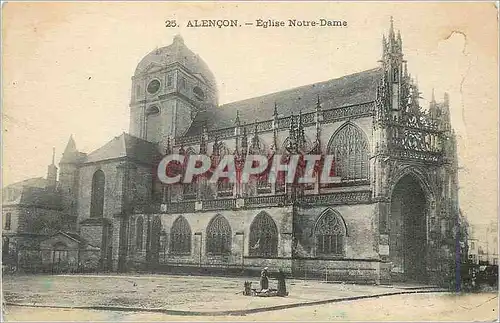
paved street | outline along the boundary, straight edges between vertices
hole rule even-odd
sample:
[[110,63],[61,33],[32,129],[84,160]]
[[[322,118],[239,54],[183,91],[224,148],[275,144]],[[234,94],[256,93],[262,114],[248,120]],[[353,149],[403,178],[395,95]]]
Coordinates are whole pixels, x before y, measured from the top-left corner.
[[[142,275],[131,276],[95,275],[62,275],[58,276],[42,275],[34,276],[4,276],[3,286],[5,298],[8,303],[31,305],[53,305],[70,307],[75,306],[109,306],[190,311],[217,311],[240,310],[328,300],[339,298],[374,295],[404,291],[410,286],[377,286],[346,284],[334,284],[317,281],[288,280],[287,285],[290,295],[286,297],[248,297],[242,295],[244,278],[230,278],[202,276]],[[259,287],[258,278],[252,279],[254,289]],[[276,287],[276,280],[270,280],[270,288]]]
[[[357,321],[376,320],[418,321],[427,320],[494,320],[497,316],[497,295],[493,292],[457,295],[453,293],[435,292],[419,294],[406,294],[303,306],[307,303],[363,296],[371,296],[392,293],[406,293],[418,290],[425,291],[423,286],[409,285],[401,286],[376,286],[326,283],[319,281],[287,280],[290,297],[249,297],[241,295],[245,278],[157,275],[63,275],[57,276],[38,275],[34,276],[4,276],[3,285],[6,304],[20,304],[24,306],[7,305],[5,316],[8,321],[46,320],[51,321],[186,321],[272,321],[311,320],[334,321],[353,320]],[[127,311],[54,308],[54,306],[73,307],[86,306],[107,308],[111,306],[132,309]],[[239,315],[224,316],[213,312],[233,311]],[[240,315],[247,309],[257,310],[262,312]],[[142,310],[168,310],[168,313],[148,312]],[[256,277],[252,280],[254,288],[258,286],[258,281]],[[277,281],[271,280],[270,287],[274,287]],[[274,306],[283,306],[279,309],[269,309]]]
[[317,306],[310,306],[239,316],[175,316],[156,313],[126,312],[37,308],[8,306],[5,318],[10,322],[19,321],[137,321],[258,321],[414,321],[495,321],[497,317],[498,299],[496,294],[490,293],[459,295],[440,293],[430,294],[411,294],[344,302]]

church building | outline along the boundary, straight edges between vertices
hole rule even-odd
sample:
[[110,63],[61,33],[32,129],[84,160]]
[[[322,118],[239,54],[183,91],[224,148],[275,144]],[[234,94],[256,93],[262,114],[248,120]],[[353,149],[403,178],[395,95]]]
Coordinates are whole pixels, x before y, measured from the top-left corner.
[[[74,220],[73,233],[61,233],[42,241],[44,246],[72,236],[90,246],[98,255],[97,269],[122,272],[138,270],[161,271],[258,271],[264,266],[273,271],[281,269],[295,277],[314,277],[337,281],[380,283],[400,281],[438,282],[455,259],[458,206],[458,189],[456,139],[450,120],[449,96],[436,100],[433,94],[429,107],[420,107],[418,86],[411,76],[404,57],[402,36],[395,32],[392,21],[388,33],[381,41],[382,57],[374,56],[372,69],[334,79],[235,102],[219,105],[216,79],[206,63],[185,44],[181,36],[175,36],[171,45],[151,51],[139,63],[132,78],[129,133],[123,133],[93,152],[81,153],[71,137],[59,163],[59,177],[56,189],[60,199],[58,212]],[[218,158],[230,154],[244,159],[247,155],[293,154],[297,153],[333,155],[336,181],[328,184],[318,182],[297,187],[256,178],[246,184],[200,181],[187,184],[166,185],[157,179],[156,168],[163,156],[172,153],[184,155],[201,154]]]

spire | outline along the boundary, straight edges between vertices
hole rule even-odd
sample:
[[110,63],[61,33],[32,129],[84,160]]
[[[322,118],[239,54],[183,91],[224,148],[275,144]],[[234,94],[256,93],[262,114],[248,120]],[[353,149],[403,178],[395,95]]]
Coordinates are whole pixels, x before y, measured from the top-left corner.
[[64,154],[69,153],[73,153],[77,151],[76,149],[76,145],[74,140],[73,135],[70,135],[70,137],[66,146],[65,151],[64,149]]
[[172,153],[172,149],[171,144],[170,136],[167,136],[167,140],[166,145],[165,154],[168,155]]
[[[400,60],[402,56],[402,39],[400,31],[397,32],[397,37],[394,31],[394,23],[392,15],[390,18],[390,25],[389,32],[387,38],[383,35],[383,55],[382,60],[386,63],[394,64],[396,61],[393,60]],[[398,61],[398,66],[400,63]]]
[[244,156],[247,152],[248,145],[247,132],[245,124],[243,127],[242,144],[241,142],[242,149],[242,153]]
[[55,165],[55,147],[53,147],[52,160],[52,161],[51,165]]
[[299,115],[298,126],[297,128],[300,132],[303,128],[303,118],[302,111],[303,110],[299,111]]
[[306,141],[305,136],[305,132],[303,122],[303,118],[302,111],[300,111],[299,116],[299,120],[297,130],[298,144],[299,148],[304,148]]
[[73,163],[78,162],[79,154],[78,150],[76,149],[76,145],[72,134],[69,139],[60,162],[63,163]]
[[390,23],[389,36],[389,40],[393,40],[394,38],[394,30],[393,17],[391,14],[390,19]]
[[274,108],[273,116],[277,117],[278,115],[277,104],[275,101]]
[[240,125],[240,124],[239,109],[238,111],[237,109],[236,114],[235,125],[239,127]]
[[212,156],[219,156],[219,148],[218,135],[216,135],[214,139],[214,142],[212,148]]
[[251,147],[251,154],[259,152],[261,147],[260,148],[260,143],[258,135],[258,126],[257,121],[258,123],[257,119],[255,122],[254,131],[254,135],[252,139],[252,143],[250,149]]
[[441,106],[441,118],[442,130],[450,131],[451,129],[451,119],[449,107],[449,95],[445,91],[444,96],[444,101],[442,105]]
[[200,154],[206,154],[207,150],[206,139],[206,129],[204,126],[202,129],[200,141]]
[[319,93],[317,96],[316,108],[316,112],[318,112],[322,110],[320,99]]
[[319,145],[321,133],[321,120],[322,122],[321,109],[320,99],[319,94],[317,98],[316,110],[316,114],[315,118],[316,124],[316,143]]
[[435,103],[436,102],[435,99],[435,91],[433,87],[432,90],[431,103]]
[[53,147],[52,162],[49,166],[48,164],[47,173],[47,181],[46,188],[51,189],[55,189],[57,185],[57,172],[58,168],[56,167],[54,163],[55,155],[55,147]]
[[295,138],[295,132],[296,126],[295,115],[292,114],[290,118],[292,119],[290,121],[289,136],[291,140]]

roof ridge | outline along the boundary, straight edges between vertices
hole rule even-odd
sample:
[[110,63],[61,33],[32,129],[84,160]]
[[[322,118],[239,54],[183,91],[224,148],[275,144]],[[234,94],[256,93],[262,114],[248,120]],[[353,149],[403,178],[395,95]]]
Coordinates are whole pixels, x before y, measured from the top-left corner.
[[228,102],[218,106],[217,108],[237,103],[241,103],[246,101],[253,100],[270,96],[279,94],[290,91],[296,90],[310,86],[327,83],[335,80],[339,80],[344,78],[351,77],[368,72],[376,71],[381,69],[381,67],[377,67],[369,69],[349,74],[339,77],[326,80],[313,83],[306,84],[290,88],[282,90],[261,95],[236,101]]

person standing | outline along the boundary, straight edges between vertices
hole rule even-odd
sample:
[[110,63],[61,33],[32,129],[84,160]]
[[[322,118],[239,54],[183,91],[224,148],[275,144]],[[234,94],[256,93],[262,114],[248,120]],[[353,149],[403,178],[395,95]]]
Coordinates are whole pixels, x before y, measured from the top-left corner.
[[279,269],[279,271],[277,275],[278,282],[277,291],[277,295],[280,296],[287,296],[288,294],[286,290],[285,274],[282,269]]
[[268,267],[265,267],[261,272],[261,276],[260,280],[261,292],[262,290],[266,290],[269,288],[268,271]]

